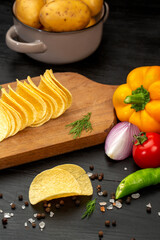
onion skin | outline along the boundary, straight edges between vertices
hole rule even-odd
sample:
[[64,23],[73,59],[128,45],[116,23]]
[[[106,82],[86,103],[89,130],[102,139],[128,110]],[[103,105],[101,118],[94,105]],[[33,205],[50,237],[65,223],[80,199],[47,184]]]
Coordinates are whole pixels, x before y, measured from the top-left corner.
[[128,122],[121,122],[117,124],[111,129],[111,130],[108,135],[105,142],[105,152],[107,156],[114,160],[123,160],[130,156],[132,152],[133,145],[135,140],[133,136],[136,135],[137,135],[141,132],[140,131],[137,126],[134,125]]

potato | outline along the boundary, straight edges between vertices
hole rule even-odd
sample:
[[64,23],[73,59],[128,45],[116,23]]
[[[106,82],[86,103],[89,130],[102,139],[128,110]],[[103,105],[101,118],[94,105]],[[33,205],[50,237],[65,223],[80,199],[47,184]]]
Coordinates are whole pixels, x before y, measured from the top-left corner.
[[44,28],[50,30],[48,31],[63,32],[79,30],[85,28],[88,24],[90,20],[91,16],[90,10],[88,6],[86,4],[79,0],[55,0],[53,1],[48,3],[43,6],[40,12],[40,21]]
[[87,28],[95,24],[96,22],[95,18],[93,17],[91,17],[90,21],[86,27]]
[[18,19],[23,23],[27,25],[35,28],[39,28],[41,25],[39,21],[39,14],[41,9],[44,5],[45,4],[45,0],[16,0],[15,9],[15,14]]
[[91,11],[91,16],[95,16],[101,11],[103,4],[103,0],[82,0],[83,2],[87,4]]

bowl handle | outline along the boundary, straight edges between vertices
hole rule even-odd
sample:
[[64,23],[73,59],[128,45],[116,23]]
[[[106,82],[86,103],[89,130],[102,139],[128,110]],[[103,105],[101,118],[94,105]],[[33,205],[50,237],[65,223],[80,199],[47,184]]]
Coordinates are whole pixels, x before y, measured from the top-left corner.
[[105,15],[103,21],[104,23],[106,21],[109,15],[109,6],[105,1],[104,4],[106,9],[104,10],[106,10]]
[[17,35],[16,30],[14,26],[11,26],[9,30],[7,31],[6,36],[6,43],[9,48],[17,52],[26,53],[41,53],[45,52],[47,48],[45,44],[39,40],[33,41],[35,42],[28,43],[20,42],[14,39]]

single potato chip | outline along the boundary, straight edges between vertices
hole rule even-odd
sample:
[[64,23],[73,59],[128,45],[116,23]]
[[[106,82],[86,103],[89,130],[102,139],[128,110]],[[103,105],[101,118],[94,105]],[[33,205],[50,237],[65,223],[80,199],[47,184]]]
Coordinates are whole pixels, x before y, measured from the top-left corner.
[[43,76],[44,76],[45,79],[52,88],[61,96],[65,104],[65,110],[64,111],[67,109],[68,105],[68,100],[66,94],[53,82],[48,71],[49,70],[46,70]]
[[63,114],[63,113],[65,110],[65,105],[64,101],[60,95],[51,87],[42,75],[40,76],[41,78],[38,88],[49,95],[56,101],[58,108],[57,107],[57,112],[55,113],[56,117],[56,118]]
[[1,91],[2,91],[2,95],[1,99],[5,102],[9,104],[11,106],[17,111],[18,111],[22,119],[21,124],[21,128],[20,130],[24,129],[27,125],[28,127],[28,115],[25,109],[19,104],[8,94],[4,88],[2,88]]
[[16,127],[13,115],[11,113],[3,103],[1,99],[0,100],[0,104],[3,109],[5,112],[7,116],[9,128],[8,129],[8,135],[7,133],[6,138],[13,135],[14,131],[15,131],[15,127]]
[[0,106],[0,141],[4,140],[6,137],[9,131],[10,126],[9,125],[7,113],[4,111],[3,107]]
[[28,115],[28,126],[30,126],[34,121],[35,123],[37,113],[35,107],[23,97],[21,96],[11,88],[10,84],[8,87],[9,89],[9,95],[23,107],[26,111]]
[[20,113],[16,111],[13,107],[8,104],[1,99],[0,100],[0,105],[1,105],[7,108],[11,113],[14,119],[15,123],[15,128],[13,134],[12,132],[12,136],[15,135],[19,130],[20,132],[22,119]]
[[56,168],[53,168],[42,172],[35,177],[32,182],[30,186],[29,193],[29,197],[30,203],[34,205],[42,201],[47,200],[64,197],[72,196],[81,194],[81,190],[79,185],[77,181],[73,176],[72,174],[65,170]]
[[67,109],[71,106],[72,102],[72,96],[69,90],[62,85],[55,77],[53,73],[52,69],[46,71],[49,71],[50,76],[53,82],[66,94],[68,100],[68,104]]
[[60,165],[54,168],[55,169],[60,168],[58,169],[63,169],[67,171],[74,176],[77,181],[78,182],[81,189],[81,195],[84,195],[89,196],[93,194],[93,188],[90,180],[84,169],[77,165],[73,164],[62,164],[64,165]]
[[42,98],[37,94],[27,87],[26,86],[25,84],[17,80],[17,86],[16,91],[19,95],[23,97],[32,104],[35,108],[37,112],[36,119],[34,123],[34,124],[38,124],[43,118],[46,113],[47,106],[46,105],[46,104]]

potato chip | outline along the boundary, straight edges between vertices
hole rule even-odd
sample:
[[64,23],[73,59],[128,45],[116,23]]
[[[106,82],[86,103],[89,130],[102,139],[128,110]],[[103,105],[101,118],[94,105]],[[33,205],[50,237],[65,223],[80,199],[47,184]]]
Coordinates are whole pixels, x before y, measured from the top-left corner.
[[72,174],[65,170],[56,168],[53,168],[42,172],[35,177],[32,182],[30,186],[29,193],[29,197],[30,203],[34,205],[35,204],[44,200],[48,200],[58,198],[72,196],[81,194],[81,190],[79,185],[77,181],[73,176]]
[[66,94],[68,100],[68,104],[67,109],[71,106],[72,102],[72,96],[69,90],[66,88],[61,84],[60,83],[55,77],[53,73],[52,69],[46,71],[49,71],[49,73],[53,82]]
[[2,88],[1,91],[2,91],[2,95],[1,99],[5,102],[9,104],[11,106],[17,111],[19,112],[22,119],[21,124],[21,128],[20,130],[24,129],[27,125],[28,127],[28,115],[25,109],[19,104],[8,94],[4,88]]
[[17,86],[16,91],[19,95],[23,97],[34,106],[37,112],[36,119],[34,123],[34,124],[38,124],[43,118],[46,113],[46,111],[47,107],[45,102],[44,101],[40,96],[24,85],[25,84],[17,80]]
[[34,92],[40,96],[45,102],[47,107],[46,112],[46,113],[43,118],[38,124],[34,124],[34,123],[30,126],[32,127],[36,127],[40,126],[46,122],[50,120],[53,114],[53,109],[51,100],[50,99],[49,100],[50,96],[46,94],[36,87],[36,86],[32,81],[30,77],[28,75],[27,79],[29,83],[29,84],[25,82],[23,83]]
[[55,170],[57,168],[66,170],[67,171],[75,177],[75,178],[78,182],[80,186],[81,190],[81,195],[85,195],[89,196],[93,194],[93,188],[90,180],[84,169],[77,165],[73,164],[62,164],[64,165],[60,165],[56,167],[55,166]]
[[48,82],[46,82],[45,78],[42,76],[40,76],[41,78],[38,88],[52,97],[56,102],[58,107],[57,108],[57,112],[55,113],[56,117],[58,117],[63,114],[63,113],[65,110],[65,105],[64,101],[60,95],[55,91],[56,90],[52,88]]
[[35,123],[37,113],[35,107],[23,97],[21,96],[11,88],[10,84],[8,87],[9,89],[9,95],[23,107],[26,111],[28,115],[28,126],[30,126],[34,121]]
[[68,105],[68,99],[65,93],[53,82],[51,78],[48,70],[46,70],[43,76],[44,76],[45,79],[52,88],[61,96],[65,104],[65,111],[67,109]]
[[1,105],[7,108],[11,113],[14,119],[15,124],[15,128],[13,134],[12,132],[12,136],[14,135],[19,131],[20,131],[21,128],[21,124],[22,120],[20,115],[19,112],[18,112],[11,106],[5,102],[1,99],[0,100],[0,105]]
[[6,137],[9,131],[9,126],[8,117],[6,113],[2,107],[0,105],[0,141],[4,140]]
[[0,104],[4,111],[6,112],[9,125],[8,131],[8,135],[7,133],[6,138],[13,135],[14,131],[15,131],[15,127],[16,127],[13,115],[11,113],[3,103],[3,102],[0,98]]

